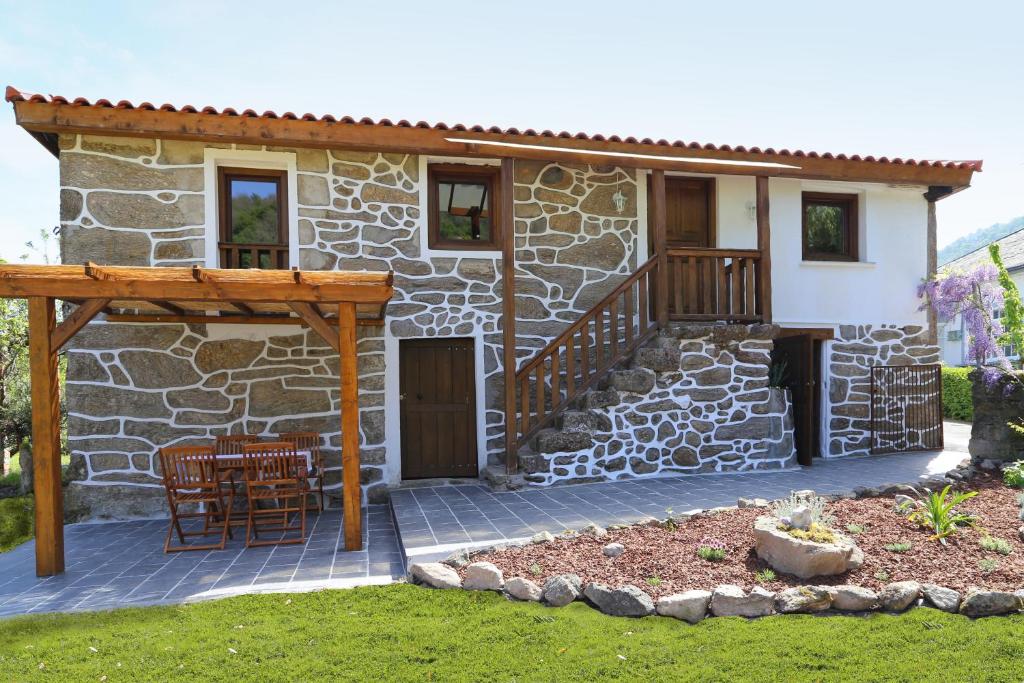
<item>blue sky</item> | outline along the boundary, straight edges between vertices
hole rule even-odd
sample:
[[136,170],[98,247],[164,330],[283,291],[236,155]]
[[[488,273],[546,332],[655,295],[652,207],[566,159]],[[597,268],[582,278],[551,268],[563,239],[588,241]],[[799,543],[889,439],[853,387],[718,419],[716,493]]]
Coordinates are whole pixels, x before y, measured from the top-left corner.
[[[978,227],[1024,215],[1024,55],[1019,47],[1024,4],[975,2],[739,3],[545,2],[285,3],[148,2],[32,3],[0,1],[0,85],[68,96],[333,114],[554,129],[918,158],[984,158],[986,167],[969,190],[939,203],[940,245]],[[0,256],[12,260],[26,251],[22,243],[57,223],[57,161],[14,123],[11,106],[0,106]]]

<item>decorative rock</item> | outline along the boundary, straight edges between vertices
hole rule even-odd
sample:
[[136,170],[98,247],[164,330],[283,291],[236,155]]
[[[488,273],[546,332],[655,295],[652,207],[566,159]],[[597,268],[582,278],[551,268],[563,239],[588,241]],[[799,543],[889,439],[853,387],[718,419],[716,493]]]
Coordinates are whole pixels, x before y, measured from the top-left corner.
[[607,536],[608,532],[603,528],[595,524],[589,524],[581,530],[581,534],[586,534],[598,538],[602,538]]
[[617,557],[623,553],[625,549],[623,545],[619,543],[611,543],[606,545],[602,548],[602,552],[606,557],[610,557],[612,558]]
[[746,498],[742,497],[737,499],[737,507],[743,509],[743,508],[766,507],[770,504],[766,499],[760,498]]
[[467,590],[490,590],[499,591],[503,589],[504,585],[504,579],[502,571],[492,563],[488,562],[475,562],[467,566],[463,588]]
[[957,591],[930,583],[926,583],[922,585],[922,591],[924,598],[936,608],[943,611],[953,613],[957,612],[961,601],[961,595]]
[[825,611],[831,606],[831,595],[826,588],[818,586],[800,586],[787,589],[775,595],[774,606],[779,613],[809,613]]
[[536,583],[528,579],[519,577],[515,577],[505,582],[505,591],[512,597],[519,600],[528,601],[540,601],[542,596],[542,590]]
[[690,590],[683,593],[666,596],[659,599],[656,605],[656,612],[660,615],[680,619],[692,624],[696,623],[705,618],[712,596],[711,591],[701,590]]
[[912,506],[916,506],[917,501],[913,498],[909,496],[902,494],[898,494],[894,496],[894,504],[897,509],[903,508],[905,506],[909,507]]
[[530,542],[533,544],[540,544],[549,542],[554,541],[554,536],[550,532],[546,531],[541,531],[531,537]]
[[443,562],[445,564],[457,569],[462,568],[471,562],[468,550],[464,549],[460,549],[448,556]]
[[542,595],[543,600],[552,606],[559,607],[567,605],[577,599],[580,595],[582,582],[579,576],[572,574],[556,575],[548,579],[543,586]]
[[1018,530],[1018,535],[1021,540],[1024,541],[1024,525],[1022,525]]
[[415,563],[409,568],[415,582],[435,588],[443,589],[460,588],[462,584],[458,573],[450,567],[444,564],[436,562],[429,563]]
[[791,574],[804,579],[819,576],[841,574],[860,565],[863,561],[863,554],[850,539],[836,532],[836,543],[820,543],[798,539],[783,531],[778,529],[776,520],[768,516],[757,517],[754,527],[757,555],[778,571]]
[[872,590],[858,586],[846,585],[840,585],[829,588],[832,600],[832,607],[837,610],[850,611],[865,611],[877,609],[879,602],[878,594]]
[[774,600],[775,594],[758,586],[754,588],[747,595],[740,586],[724,584],[719,586],[714,590],[710,603],[711,612],[716,616],[734,616],[753,617],[766,616],[772,614],[774,610]]
[[1018,611],[1021,607],[1021,598],[1013,593],[998,591],[991,591],[972,589],[967,593],[959,607],[960,613],[970,617],[980,617],[1000,615]]
[[908,608],[919,596],[921,592],[921,585],[915,581],[900,581],[888,584],[882,589],[879,595],[880,605],[883,610],[899,612]]
[[583,593],[586,598],[597,606],[600,611],[611,616],[641,617],[653,614],[655,610],[655,606],[650,596],[636,586],[626,585],[616,589],[597,583],[589,583]]
[[810,510],[807,506],[799,505],[792,509],[789,522],[792,527],[802,530],[808,530],[812,522],[812,515]]

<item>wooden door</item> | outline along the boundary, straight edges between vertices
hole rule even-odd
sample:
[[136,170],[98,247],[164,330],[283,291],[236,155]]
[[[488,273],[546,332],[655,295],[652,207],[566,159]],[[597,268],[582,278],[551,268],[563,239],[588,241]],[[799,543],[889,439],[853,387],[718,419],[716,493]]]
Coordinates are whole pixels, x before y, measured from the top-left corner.
[[402,479],[445,477],[476,477],[478,473],[475,384],[474,339],[426,339],[422,340],[404,340],[400,342],[399,374],[401,406],[400,415]]
[[795,435],[795,444],[798,460],[801,465],[810,465],[813,458],[820,454],[820,375],[821,369],[820,358],[821,342],[808,334],[798,334],[775,339],[772,354],[772,364],[785,363],[785,372],[782,384],[791,390],[794,417]]
[[[707,248],[715,245],[714,232],[715,217],[714,196],[714,179],[704,178],[666,177],[666,239],[668,247],[686,247]],[[653,226],[653,218],[649,216],[648,224]],[[648,207],[653,206],[649,196]],[[649,243],[653,244],[653,237]]]

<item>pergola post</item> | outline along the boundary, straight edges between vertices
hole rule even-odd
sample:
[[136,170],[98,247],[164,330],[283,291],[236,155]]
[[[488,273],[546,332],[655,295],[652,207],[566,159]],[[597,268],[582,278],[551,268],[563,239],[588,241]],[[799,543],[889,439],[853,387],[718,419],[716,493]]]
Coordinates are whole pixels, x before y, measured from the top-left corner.
[[339,305],[338,348],[340,359],[340,392],[342,443],[342,466],[343,516],[345,549],[351,551],[362,549],[360,465],[359,444],[360,437],[359,426],[357,349],[356,336],[356,308],[354,303],[342,301]]
[[54,299],[47,297],[28,297],[29,339],[29,352],[31,387],[36,553],[36,570],[38,576],[49,576],[64,572],[63,502],[61,484],[60,441],[60,418],[57,355],[58,348],[54,344],[54,332],[56,325]]
[[758,280],[762,322],[767,323],[772,323],[772,279],[769,178],[765,176],[756,176],[756,213],[757,247],[761,254],[759,262],[760,276]]
[[502,243],[502,325],[503,341],[502,358],[504,381],[505,447],[506,472],[513,475],[517,470],[517,456],[518,434],[516,408],[516,355],[515,258],[514,182],[514,161],[510,158],[502,158],[500,179],[500,216],[499,221]]

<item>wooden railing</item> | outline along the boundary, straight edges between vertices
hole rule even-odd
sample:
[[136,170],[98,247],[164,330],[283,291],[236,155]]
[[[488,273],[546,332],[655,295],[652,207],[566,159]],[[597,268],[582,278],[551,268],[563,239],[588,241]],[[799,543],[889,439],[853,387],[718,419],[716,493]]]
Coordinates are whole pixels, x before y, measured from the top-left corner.
[[627,357],[658,330],[652,297],[658,270],[658,258],[654,257],[649,260],[560,335],[549,343],[515,373],[518,403],[518,417],[516,433],[516,448],[520,447],[541,429],[547,426],[578,396],[594,385],[612,367]]
[[747,322],[762,319],[762,288],[761,253],[757,250],[691,248],[668,248],[667,252],[668,306],[668,318],[672,320],[695,320]]
[[289,245],[273,244],[245,243],[219,242],[220,261],[219,268],[226,268],[289,269]]

